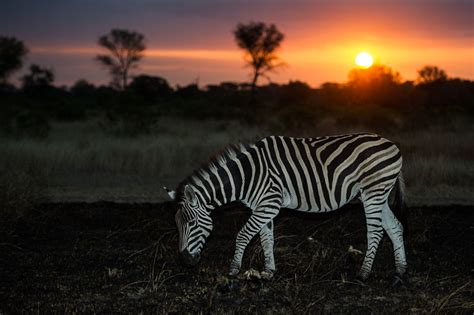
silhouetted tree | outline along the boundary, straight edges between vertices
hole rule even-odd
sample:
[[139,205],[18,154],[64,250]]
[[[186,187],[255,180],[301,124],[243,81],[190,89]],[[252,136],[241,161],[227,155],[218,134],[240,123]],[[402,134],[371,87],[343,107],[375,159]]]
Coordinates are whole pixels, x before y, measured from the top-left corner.
[[311,87],[307,83],[300,81],[291,81],[291,79],[287,85],[278,86],[276,90],[278,91],[279,97],[279,102],[280,106],[288,106],[289,104],[293,105],[297,103],[305,103],[310,96],[312,92]]
[[172,89],[167,81],[163,78],[155,76],[144,75],[136,76],[130,84],[129,87],[132,91],[139,95],[148,101],[152,101],[159,97],[166,97],[170,95],[172,91]]
[[401,77],[399,73],[384,65],[374,65],[366,69],[356,68],[350,71],[349,76],[348,87],[352,97],[352,101],[361,104],[380,104],[378,105],[395,104],[397,101],[397,89],[401,83]]
[[436,66],[431,66],[427,65],[416,72],[418,73],[417,82],[420,84],[426,84],[436,82],[443,82],[447,80],[447,75],[445,71],[441,69]]
[[30,73],[22,77],[23,89],[42,87],[50,86],[54,81],[54,74],[51,69],[43,68],[40,66],[33,63],[30,67]]
[[355,88],[365,88],[369,87],[371,88],[379,86],[389,85],[401,83],[401,77],[399,73],[386,66],[382,65],[374,65],[369,68],[365,69],[361,68],[355,68],[350,71],[349,76],[349,80],[348,85]]
[[8,37],[0,36],[0,83],[6,83],[9,76],[15,71],[21,68],[23,64],[23,60],[26,55],[28,51],[26,47],[23,42],[13,37]]
[[213,84],[210,84],[206,86],[206,88],[207,92],[213,95],[220,95],[224,96],[237,93],[239,90],[239,86],[237,83],[231,82],[221,82],[221,83],[217,85]]
[[143,57],[143,52],[146,48],[144,42],[144,35],[133,31],[118,29],[112,29],[109,34],[101,36],[98,41],[99,45],[107,49],[110,53],[99,55],[95,58],[107,68],[112,76],[112,84],[123,90],[127,87],[129,72],[132,69],[137,67],[138,63]]
[[272,70],[280,64],[276,63],[278,59],[276,52],[284,38],[284,35],[279,31],[275,25],[267,25],[261,22],[251,22],[247,24],[239,23],[234,31],[235,40],[238,46],[245,51],[245,62],[253,69],[251,85],[253,91],[255,89],[258,78],[265,75],[268,72]]
[[70,91],[74,96],[81,97],[88,97],[92,95],[96,92],[96,88],[95,86],[84,79],[79,79],[81,80],[76,81],[72,87],[71,86]]
[[334,109],[334,106],[339,106],[347,104],[347,92],[344,85],[339,83],[331,82],[326,82],[320,85],[320,89],[316,93],[318,96],[321,104],[319,107],[321,108],[330,104],[333,106],[329,109],[330,111]]
[[188,85],[182,87],[178,85],[176,90],[175,93],[178,97],[179,96],[186,98],[191,98],[196,97],[200,95],[202,91],[200,90],[198,85],[196,83],[192,83]]

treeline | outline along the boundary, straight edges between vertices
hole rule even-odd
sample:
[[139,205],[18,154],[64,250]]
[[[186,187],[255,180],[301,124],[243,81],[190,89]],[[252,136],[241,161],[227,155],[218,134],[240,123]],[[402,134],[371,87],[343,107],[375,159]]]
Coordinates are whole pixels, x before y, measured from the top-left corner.
[[435,125],[448,126],[463,119],[470,123],[474,115],[474,81],[451,78],[441,69],[435,66],[425,66],[419,70],[416,81],[403,81],[397,71],[383,65],[374,65],[366,69],[358,68],[351,70],[346,83],[324,83],[318,88],[312,88],[304,82],[292,81],[286,84],[274,84],[258,85],[259,78],[268,78],[269,73],[282,64],[277,53],[285,37],[273,24],[268,25],[261,22],[252,22],[245,24],[239,23],[232,32],[237,45],[244,53],[244,61],[250,70],[250,83],[224,82],[220,84],[201,87],[196,84],[173,87],[162,77],[143,74],[134,76],[131,72],[143,58],[146,49],[144,35],[137,32],[113,28],[109,33],[99,37],[97,43],[104,51],[94,59],[110,73],[111,81],[108,86],[96,86],[85,80],[80,80],[70,87],[59,87],[54,84],[55,75],[53,70],[35,64],[29,65],[29,71],[21,79],[19,88],[13,85],[7,80],[22,67],[28,50],[21,40],[11,37],[0,36],[0,133],[9,136],[48,137],[51,121],[72,121],[90,119],[96,119],[104,131],[119,135],[134,135],[152,132],[159,117],[170,116],[192,119],[209,119],[238,120],[247,124],[269,125],[276,131],[289,131],[297,133],[325,121],[332,123],[334,127],[357,127],[377,131],[398,128],[423,128]]
[[134,135],[152,132],[158,118],[164,116],[191,119],[209,119],[238,120],[247,124],[266,124],[280,131],[296,131],[312,127],[324,120],[330,120],[337,126],[360,126],[372,130],[384,130],[400,128],[423,128],[438,124],[449,125],[453,120],[465,119],[472,121],[474,114],[474,82],[460,79],[436,79],[416,84],[410,81],[401,82],[391,69],[376,65],[366,70],[356,69],[351,72],[347,84],[326,83],[315,89],[303,82],[293,80],[286,84],[268,84],[254,88],[248,83],[225,82],[218,85],[210,85],[201,88],[196,84],[173,88],[164,78],[146,75],[135,76],[125,90],[105,86],[96,86],[82,79],[70,87],[57,87],[53,85],[54,77],[44,69],[32,68],[30,74],[25,77],[21,89],[7,84],[0,85],[1,104],[0,108],[2,134],[13,136],[47,137],[51,121],[69,121],[96,119],[104,131],[120,135]]

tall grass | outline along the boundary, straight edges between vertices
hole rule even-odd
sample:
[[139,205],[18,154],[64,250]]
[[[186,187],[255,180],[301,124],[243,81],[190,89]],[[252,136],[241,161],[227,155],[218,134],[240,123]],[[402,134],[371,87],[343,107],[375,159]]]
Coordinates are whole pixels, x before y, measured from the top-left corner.
[[0,150],[0,163],[5,169],[26,170],[34,169],[42,172],[48,180],[48,193],[53,200],[91,200],[104,199],[125,200],[144,199],[152,201],[161,201],[165,196],[162,192],[161,186],[174,186],[203,162],[213,153],[230,143],[253,141],[260,132],[256,129],[245,127],[233,121],[209,121],[205,122],[172,120],[163,120],[158,123],[158,127],[154,134],[130,138],[124,137],[120,138],[103,133],[94,121],[82,123],[57,124],[53,126],[51,137],[45,140],[25,139],[3,139],[3,144]]
[[[163,119],[158,122],[156,130],[150,135],[128,138],[120,138],[104,133],[95,121],[56,124],[52,126],[51,136],[46,140],[30,139],[2,139],[0,150],[0,164],[4,170],[13,170],[27,174],[34,173],[42,174],[47,195],[53,200],[64,201],[86,201],[103,200],[126,201],[162,201],[167,197],[160,188],[165,185],[172,187],[176,185],[215,152],[230,143],[243,142],[252,142],[275,131],[263,126],[249,127],[234,121],[199,121],[172,119]],[[404,156],[404,170],[411,204],[474,203],[472,194],[474,183],[474,161],[472,155],[474,128],[462,126],[462,130],[448,131],[438,128],[422,131],[393,132],[384,136],[398,143]],[[344,130],[335,127],[328,120],[315,125],[313,130],[302,130],[293,136],[311,136],[359,131],[355,128]]]

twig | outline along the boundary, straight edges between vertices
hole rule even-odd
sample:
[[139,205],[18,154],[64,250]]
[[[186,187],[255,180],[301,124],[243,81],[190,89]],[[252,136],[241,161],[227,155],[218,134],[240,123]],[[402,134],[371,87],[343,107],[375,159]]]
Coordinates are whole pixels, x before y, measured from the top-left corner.
[[439,279],[435,280],[430,283],[429,282],[429,286],[431,286],[436,283],[449,279],[452,279],[457,278],[461,275],[455,275],[453,276],[449,276]]
[[151,247],[156,245],[157,247],[157,244],[155,243],[153,244],[148,246],[140,250],[136,251],[132,253],[128,256],[127,257],[125,260],[126,261],[139,254],[147,250]]
[[122,291],[127,288],[134,285],[143,283],[147,283],[147,281],[145,281],[139,280],[141,281],[136,281],[125,285],[120,288],[119,291]]
[[469,285],[470,285],[471,281],[469,281],[463,285],[455,290],[451,293],[442,299],[440,304],[437,309],[435,313],[437,314],[441,314],[440,313],[452,297],[459,293],[466,287]]
[[23,251],[26,250],[16,245],[9,243],[0,243],[0,246],[7,246],[12,247],[19,250]]

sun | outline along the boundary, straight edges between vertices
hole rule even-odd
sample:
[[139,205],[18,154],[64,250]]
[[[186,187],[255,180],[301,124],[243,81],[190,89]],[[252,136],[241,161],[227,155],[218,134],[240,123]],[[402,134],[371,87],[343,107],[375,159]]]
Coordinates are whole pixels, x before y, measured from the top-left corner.
[[373,62],[373,58],[369,53],[365,52],[361,52],[356,56],[355,61],[356,65],[363,68],[368,68],[372,66]]

